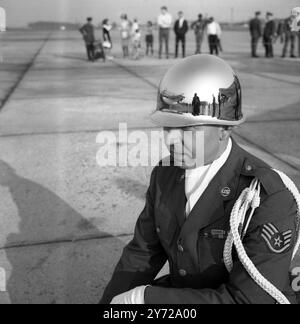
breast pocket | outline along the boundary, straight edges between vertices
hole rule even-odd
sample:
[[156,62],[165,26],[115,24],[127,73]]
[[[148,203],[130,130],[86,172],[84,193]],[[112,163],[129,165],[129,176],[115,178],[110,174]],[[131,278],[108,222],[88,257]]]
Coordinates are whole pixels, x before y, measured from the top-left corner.
[[198,258],[200,271],[203,272],[207,270],[212,267],[214,267],[217,265],[224,266],[223,254],[225,243],[227,236],[227,231],[220,229],[208,229],[199,232],[197,248],[198,250]]

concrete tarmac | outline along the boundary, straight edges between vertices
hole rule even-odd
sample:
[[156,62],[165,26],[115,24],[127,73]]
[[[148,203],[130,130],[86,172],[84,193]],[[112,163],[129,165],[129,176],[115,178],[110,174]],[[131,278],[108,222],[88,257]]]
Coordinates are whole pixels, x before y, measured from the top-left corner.
[[[95,140],[100,131],[109,130],[117,135],[119,122],[126,122],[130,129],[149,131],[154,128],[148,117],[155,106],[157,84],[164,73],[176,60],[159,60],[155,57],[146,57],[137,61],[122,59],[117,34],[113,34],[114,45],[112,53],[115,59],[93,63],[87,62],[81,36],[75,32],[24,32],[1,33],[0,54],[0,192],[1,199],[0,246],[0,267],[6,270],[6,292],[0,292],[0,303],[95,303],[99,300],[125,244],[131,239],[135,222],[142,209],[152,167],[98,167],[96,159],[100,146]],[[248,119],[247,123],[236,131],[234,136],[239,143],[275,167],[284,171],[300,186],[300,156],[299,149],[300,59],[280,59],[281,44],[275,46],[276,58],[272,60],[263,58],[255,60],[249,57],[249,35],[243,32],[225,32],[223,38],[224,53],[220,55],[231,64],[240,76],[243,88],[243,106]],[[193,36],[190,32],[187,45],[189,55],[193,54],[194,47]],[[299,256],[292,266],[300,266]]]

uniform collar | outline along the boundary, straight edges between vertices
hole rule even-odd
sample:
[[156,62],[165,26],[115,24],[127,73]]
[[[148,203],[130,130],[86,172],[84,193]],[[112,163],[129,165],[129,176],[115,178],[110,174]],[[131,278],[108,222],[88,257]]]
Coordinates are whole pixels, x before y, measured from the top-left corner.
[[[195,229],[203,228],[216,221],[220,218],[224,217],[224,204],[229,201],[237,198],[237,191],[239,179],[243,166],[245,158],[241,150],[233,139],[231,152],[226,162],[215,176],[190,213],[188,219],[180,219],[180,226],[183,226],[182,230],[187,232]],[[180,184],[184,186],[184,181]]]

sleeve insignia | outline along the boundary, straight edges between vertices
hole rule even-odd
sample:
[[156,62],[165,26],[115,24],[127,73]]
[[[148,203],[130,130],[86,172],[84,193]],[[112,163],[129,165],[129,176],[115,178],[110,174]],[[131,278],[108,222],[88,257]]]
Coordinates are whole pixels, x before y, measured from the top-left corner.
[[280,254],[288,250],[291,245],[292,239],[292,230],[288,230],[284,232],[280,232],[272,223],[267,223],[269,224],[265,224],[262,228],[261,235],[271,252],[275,253]]

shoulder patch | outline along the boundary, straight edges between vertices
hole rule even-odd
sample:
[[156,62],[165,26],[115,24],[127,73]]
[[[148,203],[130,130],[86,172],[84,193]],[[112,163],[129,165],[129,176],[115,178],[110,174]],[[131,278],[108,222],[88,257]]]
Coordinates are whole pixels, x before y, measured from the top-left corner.
[[293,231],[292,230],[288,230],[284,232],[280,232],[273,223],[269,223],[262,226],[261,235],[261,236],[265,242],[270,251],[274,253],[279,254],[286,252],[290,247],[292,242]]

